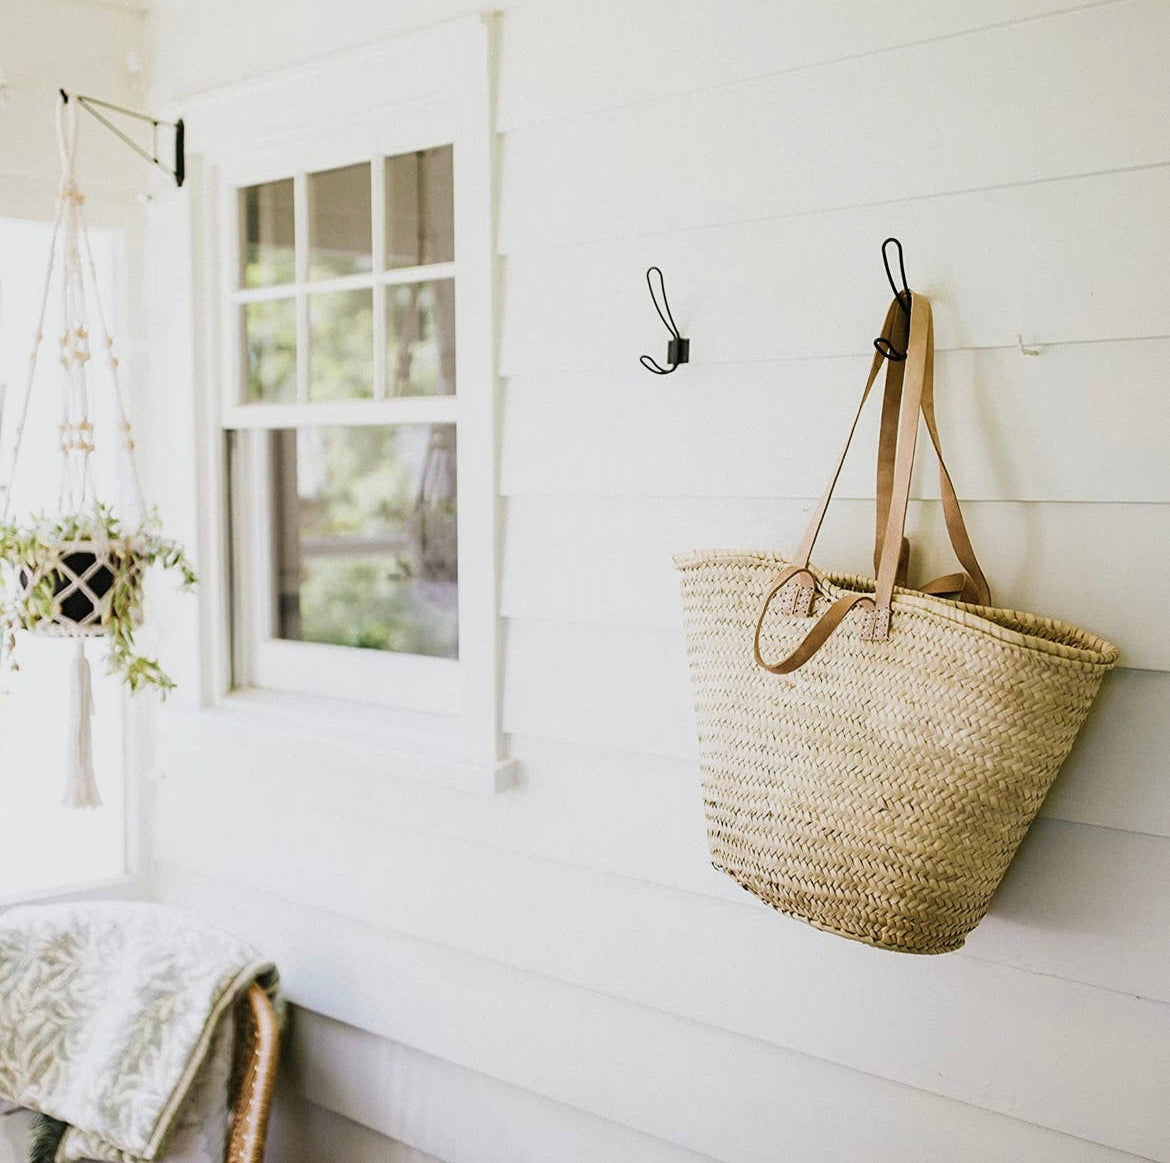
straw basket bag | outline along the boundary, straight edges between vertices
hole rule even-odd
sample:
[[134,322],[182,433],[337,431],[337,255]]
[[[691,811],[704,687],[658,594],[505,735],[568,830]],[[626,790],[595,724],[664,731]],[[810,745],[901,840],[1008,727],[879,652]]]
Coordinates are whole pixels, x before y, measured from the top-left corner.
[[[936,954],[957,949],[986,913],[992,896],[1074,741],[1105,674],[1118,660],[1115,647],[1094,635],[1048,618],[992,607],[988,586],[973,551],[941,452],[933,401],[933,328],[929,301],[915,292],[908,314],[892,302],[882,336],[908,353],[905,362],[888,362],[878,456],[876,580],[819,572],[808,562],[858,421],[883,360],[876,356],[840,462],[794,557],[786,559],[771,553],[703,552],[677,557],[699,737],[709,843],[714,865],[771,906],[825,930],[890,950]],[[911,590],[906,583],[909,547],[903,535],[921,413],[938,458],[941,499],[950,541],[964,570]]]

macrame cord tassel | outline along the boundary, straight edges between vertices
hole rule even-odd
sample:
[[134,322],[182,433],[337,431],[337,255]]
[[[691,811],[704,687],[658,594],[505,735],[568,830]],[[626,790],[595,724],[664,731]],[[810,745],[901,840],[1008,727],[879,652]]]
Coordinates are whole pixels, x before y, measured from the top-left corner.
[[70,698],[70,718],[66,762],[66,779],[63,806],[74,808],[101,806],[93,765],[92,724],[94,709],[90,663],[85,652],[84,639],[78,636],[76,652],[71,669]]

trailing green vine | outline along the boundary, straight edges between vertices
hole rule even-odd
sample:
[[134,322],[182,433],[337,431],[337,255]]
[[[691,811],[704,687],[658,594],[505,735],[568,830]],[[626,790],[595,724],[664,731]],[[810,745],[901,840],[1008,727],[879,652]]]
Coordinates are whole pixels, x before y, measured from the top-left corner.
[[107,563],[113,581],[97,608],[97,624],[108,641],[107,670],[121,678],[132,692],[155,687],[164,697],[176,685],[155,660],[136,651],[134,634],[141,619],[146,571],[153,567],[178,573],[183,590],[193,588],[197,579],[181,545],[161,535],[157,514],[135,527],[127,527],[108,506],[98,505],[92,512],[51,516],[37,515],[27,522],[0,522],[0,560],[7,566],[6,591],[0,615],[8,656],[12,660],[15,630],[35,631],[68,621],[63,617],[59,595],[67,575],[61,571],[66,558],[92,544]]

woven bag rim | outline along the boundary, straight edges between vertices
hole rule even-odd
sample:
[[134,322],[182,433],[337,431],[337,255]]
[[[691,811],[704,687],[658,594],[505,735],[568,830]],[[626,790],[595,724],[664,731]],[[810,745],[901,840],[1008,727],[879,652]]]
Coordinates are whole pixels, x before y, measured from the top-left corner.
[[[1055,660],[1083,666],[1111,668],[1118,660],[1119,652],[1116,646],[1098,635],[1062,621],[1006,607],[979,606],[895,587],[893,609],[900,607],[956,624],[1027,651],[1048,655]],[[714,564],[764,566],[780,571],[789,564],[780,554],[757,551],[714,549],[674,554],[673,564],[680,573]],[[825,573],[810,564],[809,570],[832,598],[848,593],[873,593],[876,587],[875,579],[844,573]]]

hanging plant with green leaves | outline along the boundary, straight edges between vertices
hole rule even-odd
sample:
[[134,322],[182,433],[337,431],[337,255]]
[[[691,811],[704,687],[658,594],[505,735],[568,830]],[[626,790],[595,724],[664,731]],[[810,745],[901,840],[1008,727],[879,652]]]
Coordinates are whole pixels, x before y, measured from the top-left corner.
[[105,636],[108,645],[107,660],[109,672],[121,678],[132,692],[154,687],[164,696],[176,686],[157,661],[136,650],[135,632],[142,619],[145,575],[152,566],[176,573],[184,590],[196,585],[196,576],[180,544],[163,536],[156,516],[130,530],[108,506],[98,505],[90,514],[38,515],[26,523],[0,522],[0,557],[7,569],[7,597],[0,614],[8,660],[15,669],[16,630],[60,636]]
[[[73,640],[76,647],[63,713],[71,742],[67,755],[65,804],[72,806],[100,805],[93,769],[91,726],[94,702],[85,644],[88,638],[103,637],[107,645],[107,667],[134,692],[152,688],[165,696],[175,685],[156,659],[138,650],[135,637],[142,620],[146,575],[153,568],[174,572],[185,589],[197,581],[181,545],[163,536],[157,515],[146,508],[134,459],[134,442],[123,399],[114,345],[97,292],[99,282],[84,218],[84,199],[73,177],[77,138],[76,102],[58,107],[58,134],[63,162],[63,174],[25,394],[16,423],[9,478],[0,509],[0,565],[4,592],[0,604],[0,627],[6,656],[12,662],[19,631]],[[56,259],[61,260],[60,403],[56,442],[61,456],[58,511],[14,520],[9,514],[19,467]],[[127,520],[98,498],[93,467],[95,436],[86,371],[91,358],[88,308],[93,307],[113,390],[114,422],[137,517]]]

